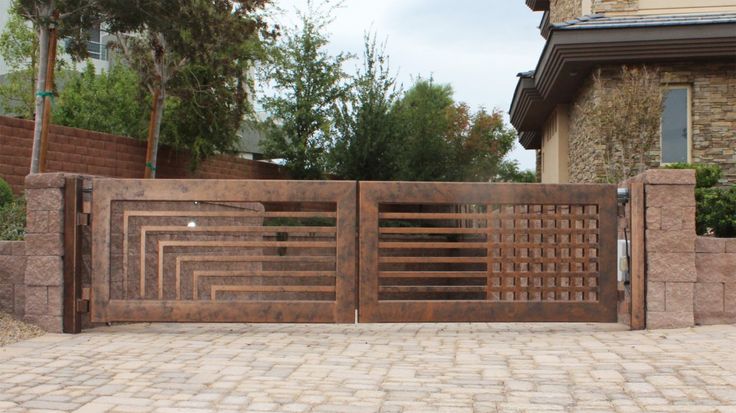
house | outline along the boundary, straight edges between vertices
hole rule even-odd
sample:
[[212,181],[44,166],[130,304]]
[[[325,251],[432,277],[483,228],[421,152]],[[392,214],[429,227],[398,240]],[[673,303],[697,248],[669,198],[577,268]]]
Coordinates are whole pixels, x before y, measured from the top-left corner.
[[660,141],[656,145],[655,165],[680,162],[713,163],[722,166],[726,182],[736,183],[736,0],[525,0],[530,9],[544,12],[540,29],[547,42],[535,70],[521,73],[510,110],[511,122],[519,133],[521,143],[527,150],[537,150],[537,168],[543,183],[583,183],[601,181],[605,164],[598,140],[585,135],[579,127],[583,110],[591,101],[592,78],[599,68],[605,87],[615,87],[622,65],[645,65],[658,73],[663,90],[664,106]]

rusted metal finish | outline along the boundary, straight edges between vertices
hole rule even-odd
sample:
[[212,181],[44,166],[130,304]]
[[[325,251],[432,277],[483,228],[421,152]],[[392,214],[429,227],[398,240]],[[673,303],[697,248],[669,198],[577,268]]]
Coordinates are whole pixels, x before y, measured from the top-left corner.
[[531,185],[385,182],[363,182],[360,186],[360,301],[359,321],[366,322],[512,321],[615,322],[617,293],[615,266],[616,236],[616,188],[610,185]]
[[630,188],[631,197],[630,208],[631,252],[631,266],[630,270],[631,278],[631,326],[632,330],[642,330],[646,328],[646,263],[645,236],[646,226],[645,191],[643,182],[636,181],[631,183]]
[[218,181],[170,180],[165,181],[97,179],[93,183],[93,273],[91,311],[92,321],[253,322],[354,322],[356,266],[355,258],[356,182]]
[[63,308],[63,333],[79,334],[82,330],[81,313],[86,312],[86,307],[82,299],[82,254],[81,250],[82,244],[82,233],[80,227],[83,223],[79,220],[82,210],[82,179],[78,177],[70,177],[65,180],[64,227],[64,269]]

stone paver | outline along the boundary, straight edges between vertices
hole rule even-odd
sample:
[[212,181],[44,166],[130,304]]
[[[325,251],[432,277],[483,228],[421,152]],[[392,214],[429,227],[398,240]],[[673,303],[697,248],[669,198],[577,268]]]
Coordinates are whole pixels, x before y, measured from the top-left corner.
[[611,412],[736,412],[736,325],[665,331],[631,332],[618,325],[503,324],[369,325],[149,325],[144,324],[97,328],[76,336],[49,335],[0,348],[0,411],[161,412],[195,413],[216,411],[275,412]]

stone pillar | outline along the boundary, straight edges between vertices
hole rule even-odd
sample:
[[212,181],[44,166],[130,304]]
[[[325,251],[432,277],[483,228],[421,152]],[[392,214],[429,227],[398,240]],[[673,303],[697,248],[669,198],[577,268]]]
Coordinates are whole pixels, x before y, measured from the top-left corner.
[[26,265],[25,248],[25,241],[0,241],[0,311],[6,312],[14,315],[18,318],[22,319],[25,312],[25,289],[24,274]]
[[695,264],[695,241],[696,237],[695,222],[695,170],[663,170],[659,169],[644,172],[646,221],[647,307],[646,311],[647,329],[674,328],[686,328],[694,325],[694,290],[697,279]]
[[64,195],[65,179],[62,173],[30,175],[25,180],[27,208],[27,231],[25,239],[27,262],[25,272],[25,319],[49,332],[58,333],[62,331],[63,260],[64,248],[63,241],[64,219]]

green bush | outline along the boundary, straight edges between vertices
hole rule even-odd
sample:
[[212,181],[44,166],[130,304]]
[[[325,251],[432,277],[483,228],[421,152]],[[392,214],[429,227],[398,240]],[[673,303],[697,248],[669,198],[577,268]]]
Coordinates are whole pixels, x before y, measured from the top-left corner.
[[26,209],[24,200],[21,198],[8,202],[0,207],[0,240],[11,241],[20,240],[24,239],[26,222]]
[[12,189],[8,183],[2,178],[0,178],[0,208],[7,204],[13,201],[14,197],[13,194]]
[[706,234],[710,228],[716,237],[727,238],[736,238],[736,184],[728,188],[702,188],[696,189],[697,213],[697,230],[700,235]]
[[669,169],[696,169],[696,188],[711,188],[717,185],[722,176],[722,170],[718,165],[700,164],[677,163],[666,166]]

